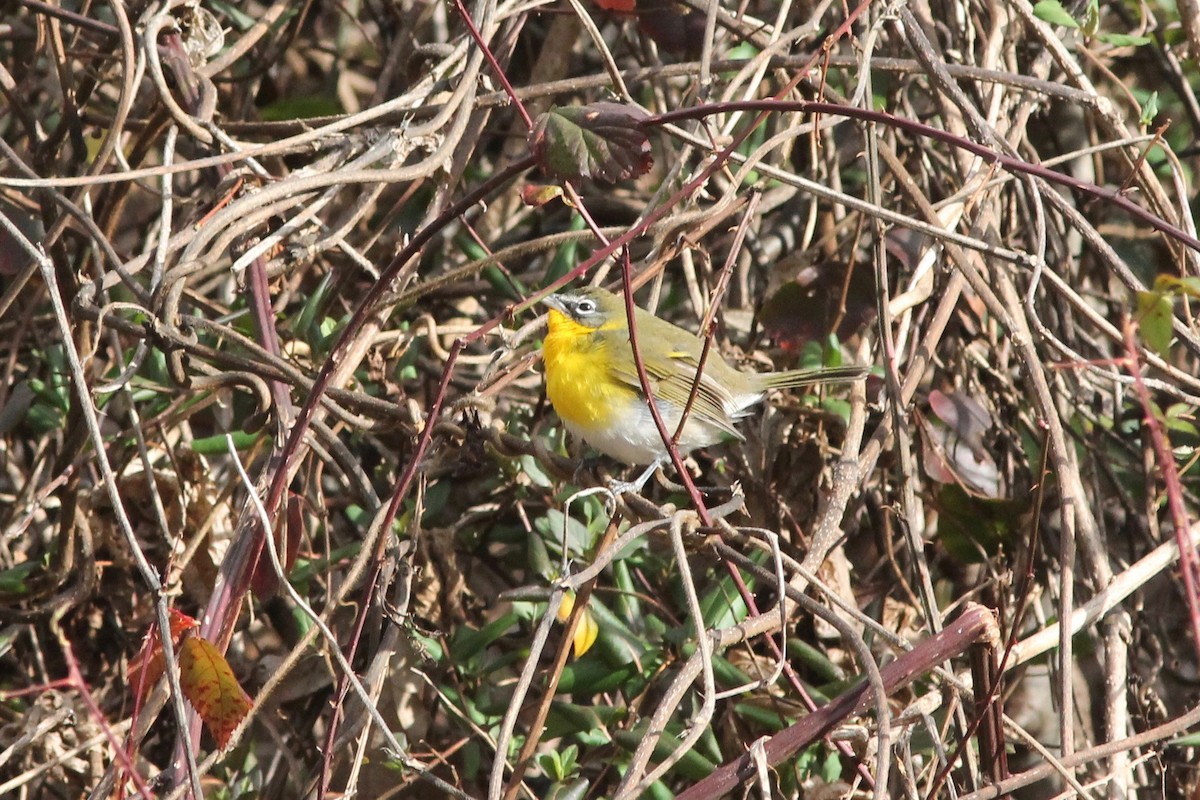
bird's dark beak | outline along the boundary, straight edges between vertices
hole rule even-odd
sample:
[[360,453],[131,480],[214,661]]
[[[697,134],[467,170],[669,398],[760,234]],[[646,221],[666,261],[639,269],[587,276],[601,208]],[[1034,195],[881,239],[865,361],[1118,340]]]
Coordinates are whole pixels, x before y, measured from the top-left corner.
[[565,314],[569,314],[568,309],[566,304],[560,295],[554,294],[543,298],[542,303],[553,309]]

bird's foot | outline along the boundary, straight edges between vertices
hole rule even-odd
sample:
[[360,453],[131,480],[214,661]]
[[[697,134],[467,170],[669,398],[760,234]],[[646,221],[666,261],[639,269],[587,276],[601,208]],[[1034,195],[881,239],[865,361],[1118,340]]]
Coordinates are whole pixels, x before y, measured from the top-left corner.
[[644,470],[635,480],[628,482],[610,478],[606,482],[607,487],[616,497],[628,493],[640,494],[645,485],[661,466],[662,461],[655,461]]

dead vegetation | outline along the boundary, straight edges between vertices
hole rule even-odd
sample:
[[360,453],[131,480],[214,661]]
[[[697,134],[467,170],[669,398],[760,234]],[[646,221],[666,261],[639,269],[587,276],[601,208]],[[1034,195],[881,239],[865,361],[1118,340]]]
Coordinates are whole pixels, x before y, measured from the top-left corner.
[[[705,797],[743,786],[754,796],[995,797],[1194,795],[1198,597],[1193,554],[1199,339],[1191,308],[1200,293],[1200,244],[1195,237],[1195,8],[1128,4],[1069,7],[1023,0],[896,4],[642,4],[630,14],[610,2],[126,4],[67,6],[16,0],[0,27],[0,272],[2,478],[0,797],[418,797]],[[682,490],[660,484],[615,505],[596,486],[620,465],[581,459],[543,398],[538,298],[567,275],[617,286],[626,262],[640,303],[695,331],[713,308],[713,346],[748,370],[856,362],[877,367],[866,384],[782,395],[742,427],[746,443],[694,454]],[[136,709],[131,662],[170,607],[195,617],[255,703],[223,751],[181,697],[175,670]],[[626,115],[603,133],[530,146],[529,125],[551,109],[573,105]]]

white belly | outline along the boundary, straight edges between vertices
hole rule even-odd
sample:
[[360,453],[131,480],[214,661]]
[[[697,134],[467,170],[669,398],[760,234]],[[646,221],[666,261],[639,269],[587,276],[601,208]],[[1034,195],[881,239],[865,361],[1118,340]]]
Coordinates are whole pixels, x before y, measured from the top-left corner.
[[[636,400],[620,415],[621,423],[605,428],[588,428],[563,420],[567,429],[604,454],[629,465],[645,465],[667,457],[667,450],[647,405],[641,400]],[[725,440],[729,437],[721,429],[702,420],[693,413],[689,417],[679,442],[679,453],[685,454],[696,448],[708,446]],[[659,402],[659,409],[669,436],[675,434],[681,414],[666,408]]]

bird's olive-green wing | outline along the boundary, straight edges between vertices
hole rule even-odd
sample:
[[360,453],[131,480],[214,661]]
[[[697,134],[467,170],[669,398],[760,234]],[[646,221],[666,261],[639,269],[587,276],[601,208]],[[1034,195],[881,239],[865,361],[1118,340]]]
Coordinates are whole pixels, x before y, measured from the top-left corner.
[[[686,405],[692,392],[699,360],[690,347],[685,348],[671,347],[673,342],[650,339],[656,343],[654,347],[640,349],[654,396],[681,408]],[[728,410],[734,403],[731,393],[715,379],[710,368],[719,369],[718,354],[712,353],[703,373],[691,412],[693,416],[717,427],[732,438],[739,440],[744,438],[734,426]],[[641,385],[634,360],[611,359],[611,367],[614,377],[640,393]]]

